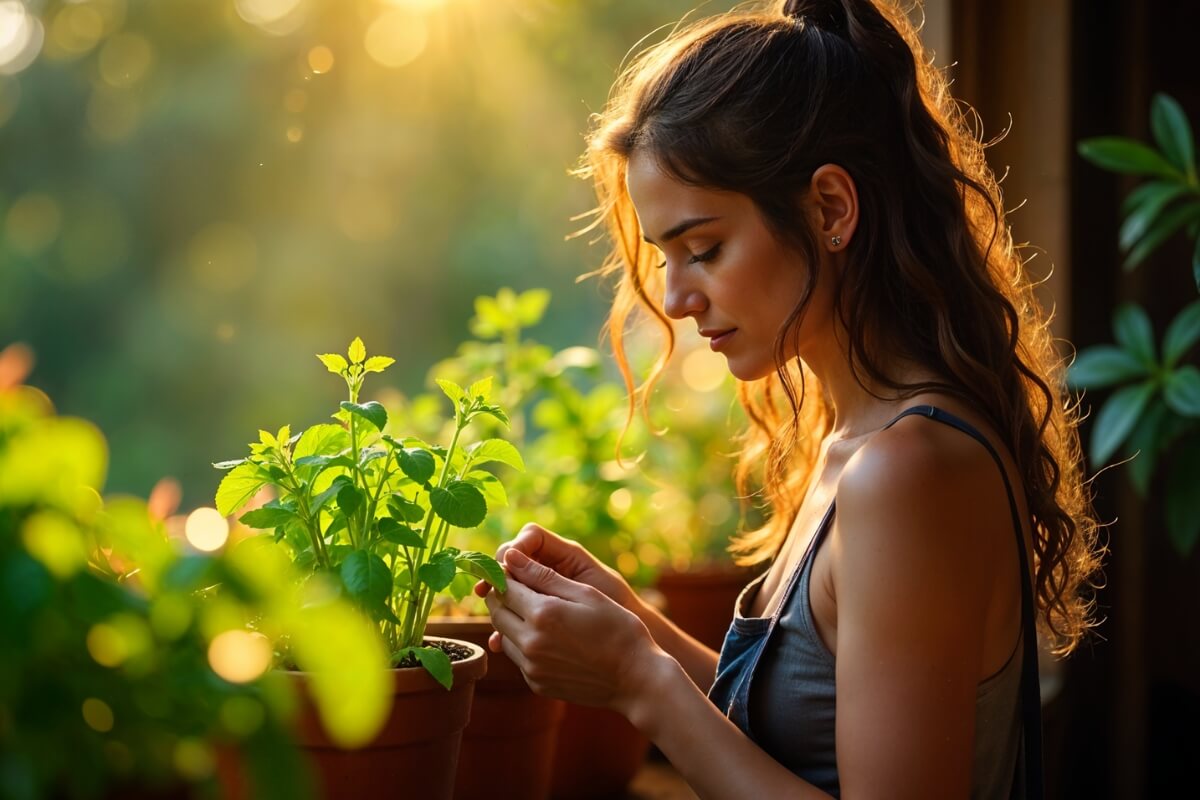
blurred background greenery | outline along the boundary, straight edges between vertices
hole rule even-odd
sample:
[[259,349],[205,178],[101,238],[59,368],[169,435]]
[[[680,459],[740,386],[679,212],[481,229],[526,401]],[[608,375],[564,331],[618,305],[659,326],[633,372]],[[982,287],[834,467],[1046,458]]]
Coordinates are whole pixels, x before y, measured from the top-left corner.
[[[210,503],[219,476],[208,464],[240,449],[254,429],[318,423],[339,392],[311,359],[358,335],[399,359],[388,382],[405,393],[418,392],[430,367],[455,351],[478,296],[505,286],[549,288],[554,298],[537,335],[550,346],[594,344],[607,307],[608,287],[574,279],[599,264],[603,246],[565,238],[583,224],[570,218],[592,207],[591,188],[568,175],[583,149],[582,136],[633,42],[693,8],[691,0],[179,0],[0,0],[0,343],[26,341],[38,355],[31,381],[54,397],[62,412],[97,421],[112,444],[108,490],[145,495],[164,474],[182,481],[184,508]],[[702,4],[701,15],[727,9],[732,1]]]

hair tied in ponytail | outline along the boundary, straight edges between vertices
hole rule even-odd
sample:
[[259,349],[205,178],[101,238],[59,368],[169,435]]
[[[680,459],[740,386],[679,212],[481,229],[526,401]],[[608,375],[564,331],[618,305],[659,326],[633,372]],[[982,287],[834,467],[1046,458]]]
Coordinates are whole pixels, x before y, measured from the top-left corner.
[[782,14],[805,26],[812,25],[825,31],[845,37],[848,33],[848,13],[845,0],[785,0],[782,10]]

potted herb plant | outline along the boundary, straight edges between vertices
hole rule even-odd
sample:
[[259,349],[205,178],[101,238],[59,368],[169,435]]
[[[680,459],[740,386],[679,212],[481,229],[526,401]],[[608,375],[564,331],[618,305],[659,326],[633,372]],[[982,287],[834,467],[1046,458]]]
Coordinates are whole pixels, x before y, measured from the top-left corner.
[[[449,380],[438,383],[455,408],[449,445],[434,445],[415,437],[397,438],[387,432],[388,414],[379,401],[359,402],[365,375],[384,371],[395,360],[382,356],[368,357],[361,339],[355,338],[345,355],[318,355],[328,370],[344,379],[349,392],[330,424],[318,424],[294,436],[286,425],[275,434],[262,430],[248,457],[214,465],[229,471],[218,487],[215,506],[224,515],[234,514],[267,485],[277,498],[240,516],[243,525],[268,531],[290,550],[295,563],[350,598],[374,623],[392,658],[393,707],[380,735],[355,751],[339,748],[314,714],[307,714],[299,728],[300,744],[314,757],[326,797],[363,797],[402,790],[422,798],[451,798],[461,733],[468,719],[474,684],[486,671],[486,654],[478,645],[426,635],[427,622],[436,596],[456,581],[485,580],[501,592],[506,588],[504,571],[491,556],[450,545],[451,529],[471,529],[482,523],[503,490],[498,478],[480,467],[492,461],[522,468],[517,448],[500,438],[488,438],[464,447],[462,434],[477,418],[488,417],[506,425],[508,416],[491,399],[492,381],[489,377],[464,388]],[[307,684],[308,676],[294,672],[296,680]]]

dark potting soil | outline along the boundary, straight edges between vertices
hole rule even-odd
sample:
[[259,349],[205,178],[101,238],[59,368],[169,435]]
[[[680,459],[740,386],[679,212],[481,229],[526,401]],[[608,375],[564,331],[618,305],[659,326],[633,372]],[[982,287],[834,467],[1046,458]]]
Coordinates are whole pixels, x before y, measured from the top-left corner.
[[[467,646],[448,641],[440,640],[433,641],[425,640],[424,645],[435,647],[445,652],[452,662],[464,660],[472,656],[472,650]],[[395,668],[407,668],[420,666],[418,659],[410,652],[394,665]]]

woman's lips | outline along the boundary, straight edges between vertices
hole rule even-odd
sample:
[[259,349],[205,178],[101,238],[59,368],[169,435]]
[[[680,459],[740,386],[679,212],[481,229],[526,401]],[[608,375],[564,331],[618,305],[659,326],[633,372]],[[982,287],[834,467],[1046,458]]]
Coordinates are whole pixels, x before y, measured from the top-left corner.
[[736,331],[738,329],[732,329],[710,338],[710,347],[712,351],[717,352],[721,350],[728,342]]

